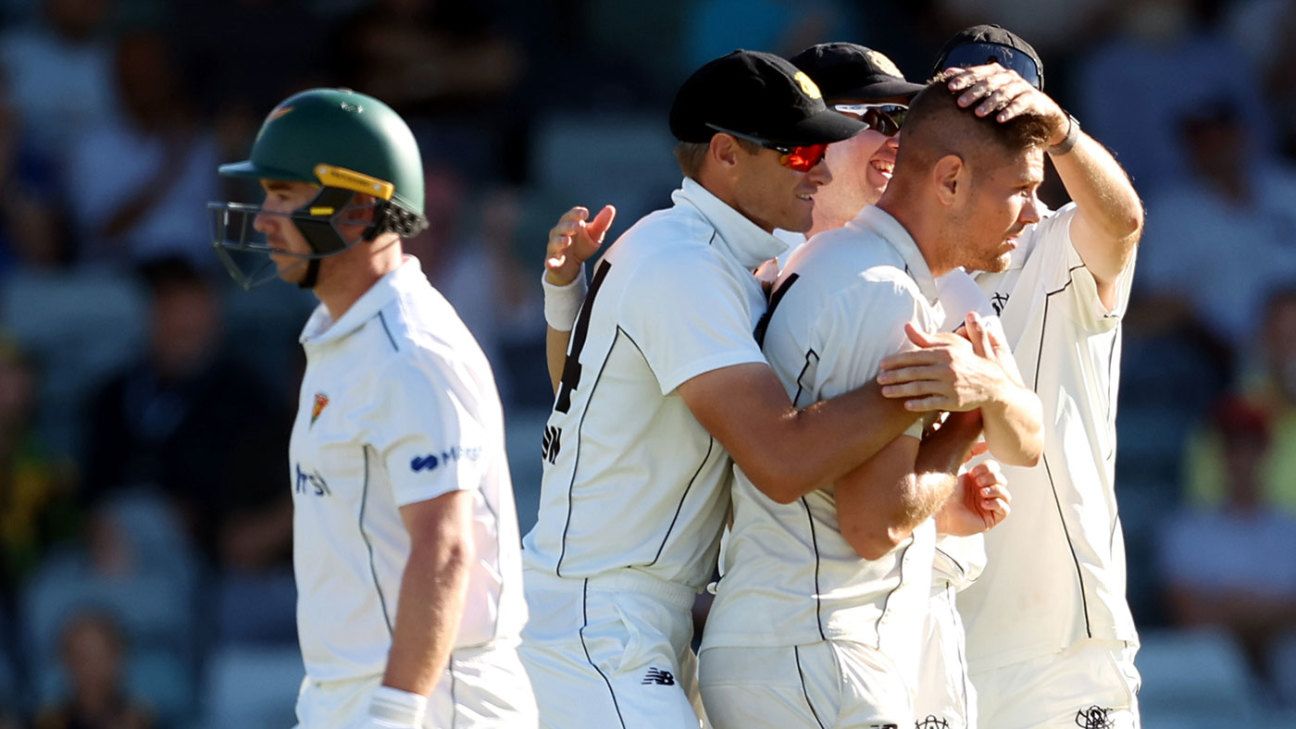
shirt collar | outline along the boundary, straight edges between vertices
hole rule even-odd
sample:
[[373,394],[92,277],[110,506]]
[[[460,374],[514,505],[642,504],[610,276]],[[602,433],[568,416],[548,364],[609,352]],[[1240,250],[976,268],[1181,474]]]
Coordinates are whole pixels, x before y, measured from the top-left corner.
[[898,252],[906,264],[906,271],[916,283],[923,295],[933,305],[940,299],[935,280],[921,251],[912,237],[902,224],[887,212],[875,206],[870,206],[863,209],[855,218],[854,223],[873,232],[882,238]]
[[729,257],[737,261],[744,269],[753,270],[766,260],[777,257],[787,249],[787,244],[761,228],[724,202],[691,178],[685,178],[681,187],[672,194],[672,201],[678,204],[687,203],[694,207],[720,233],[714,243]]
[[406,290],[412,285],[425,280],[419,262],[415,257],[406,255],[400,266],[386,274],[377,281],[336,321],[332,319],[326,307],[321,303],[310,316],[300,336],[300,342],[304,345],[319,345],[339,340],[360,328],[397,297],[399,291]]

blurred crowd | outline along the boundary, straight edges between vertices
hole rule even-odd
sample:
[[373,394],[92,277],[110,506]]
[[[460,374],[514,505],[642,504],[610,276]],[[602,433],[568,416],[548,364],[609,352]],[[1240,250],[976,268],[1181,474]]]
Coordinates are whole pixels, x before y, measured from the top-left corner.
[[[1130,597],[1141,629],[1213,626],[1239,645],[1250,673],[1275,700],[1296,704],[1296,283],[1296,0],[939,0],[851,3],[844,0],[476,0],[0,0],[0,728],[236,726],[223,699],[242,695],[241,679],[292,696],[301,670],[295,647],[287,441],[302,364],[295,337],[314,300],[284,285],[236,291],[210,250],[209,200],[257,201],[258,190],[216,177],[216,164],[245,157],[262,116],[282,97],[309,86],[342,85],[383,98],[411,122],[425,157],[429,229],[407,245],[482,343],[504,391],[522,527],[532,525],[539,483],[539,425],[549,404],[539,283],[545,231],[570,204],[619,206],[614,236],[641,214],[665,205],[678,179],[664,113],[676,85],[694,67],[737,46],[790,54],[816,41],[849,40],[881,50],[919,81],[950,33],[971,23],[998,22],[1027,38],[1046,60],[1046,89],[1117,154],[1147,205],[1147,222],[1125,334],[1116,485],[1129,553]],[[1040,195],[1056,206],[1065,194],[1055,180]]]

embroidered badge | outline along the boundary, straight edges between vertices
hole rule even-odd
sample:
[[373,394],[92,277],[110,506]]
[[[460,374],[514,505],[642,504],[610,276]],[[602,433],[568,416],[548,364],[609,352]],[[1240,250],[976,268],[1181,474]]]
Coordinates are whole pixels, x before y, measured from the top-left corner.
[[319,392],[314,395],[314,400],[311,418],[311,425],[313,425],[319,417],[324,409],[329,403],[329,398],[325,393]]

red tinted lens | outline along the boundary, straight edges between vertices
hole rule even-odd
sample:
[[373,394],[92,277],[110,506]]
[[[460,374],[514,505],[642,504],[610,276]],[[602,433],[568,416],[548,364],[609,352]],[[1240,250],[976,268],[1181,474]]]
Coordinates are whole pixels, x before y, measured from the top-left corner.
[[780,157],[780,163],[786,167],[801,172],[808,172],[818,164],[823,158],[827,148],[828,144],[817,144],[813,145],[792,147],[791,150]]

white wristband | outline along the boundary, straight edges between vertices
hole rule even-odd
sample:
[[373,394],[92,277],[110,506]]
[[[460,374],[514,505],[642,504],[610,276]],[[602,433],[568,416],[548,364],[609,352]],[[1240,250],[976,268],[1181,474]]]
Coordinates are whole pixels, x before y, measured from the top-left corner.
[[581,271],[572,282],[563,286],[551,284],[542,275],[542,285],[544,293],[544,313],[547,325],[558,331],[568,332],[572,330],[587,291],[587,285],[583,266]]
[[428,701],[426,696],[382,685],[376,689],[371,698],[369,714],[377,726],[384,727],[418,729],[422,724]]

